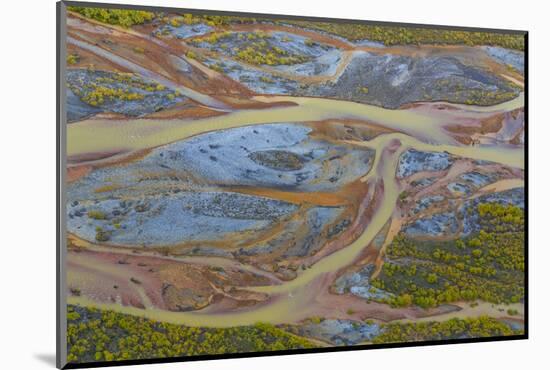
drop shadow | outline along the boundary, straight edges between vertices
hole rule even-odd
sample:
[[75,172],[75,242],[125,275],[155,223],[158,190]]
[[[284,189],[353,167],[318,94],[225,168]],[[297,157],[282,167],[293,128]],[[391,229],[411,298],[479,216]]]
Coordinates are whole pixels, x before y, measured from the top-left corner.
[[56,367],[56,355],[51,353],[45,353],[47,354],[41,353],[43,354],[34,354],[34,356],[35,358],[43,363],[52,367]]

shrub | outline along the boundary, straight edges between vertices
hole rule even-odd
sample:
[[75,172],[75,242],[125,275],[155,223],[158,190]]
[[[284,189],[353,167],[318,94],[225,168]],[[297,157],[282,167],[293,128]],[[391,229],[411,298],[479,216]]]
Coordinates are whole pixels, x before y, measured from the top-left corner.
[[77,54],[70,54],[68,55],[66,60],[68,65],[73,65],[79,62],[80,60],[80,56]]
[[426,280],[427,282],[431,284],[435,284],[438,280],[438,278],[436,274],[435,273],[431,273],[427,275]]
[[448,321],[438,322],[400,323],[398,322],[382,325],[380,334],[373,339],[373,343],[383,343],[440,340],[460,338],[475,338],[514,335],[522,332],[514,330],[504,323],[496,319],[485,316],[476,318],[470,318],[462,319],[454,318]]
[[80,316],[72,315],[67,319],[67,343],[68,359],[74,363],[78,363],[94,361],[96,357],[107,361],[146,358],[160,358],[211,354],[236,353],[311,348],[316,345],[307,340],[267,323],[258,323],[254,325],[226,328],[212,328],[190,327],[154,321],[141,317],[122,314],[111,311],[68,305],[68,311],[78,312]]
[[487,45],[500,46],[511,49],[524,50],[524,39],[523,35],[507,34],[472,31],[446,30],[429,28],[385,26],[348,23],[342,23],[316,22],[295,20],[285,20],[280,22],[316,30],[320,30],[335,35],[345,38],[352,41],[367,39],[373,41],[380,42],[386,45],[406,45],[431,44],[454,45],[456,44],[473,46],[476,45]]
[[93,19],[103,23],[123,26],[121,27],[127,28],[137,24],[142,24],[152,20],[155,15],[151,12],[134,10],[116,9],[94,8],[69,6],[68,10],[79,14],[87,18]]
[[423,241],[409,238],[403,234],[398,234],[387,248],[385,261],[377,278],[372,280],[371,285],[392,294],[389,298],[372,298],[399,307],[412,303],[425,309],[442,304],[463,301],[472,302],[478,300],[499,304],[520,302],[524,296],[524,241],[523,210],[514,206],[507,206],[496,203],[482,203],[477,206],[480,216],[479,220],[481,228],[479,232],[466,238],[446,241]]
[[110,233],[106,231],[100,230],[101,231],[96,231],[95,240],[99,242],[105,242],[109,240],[110,238]]
[[518,315],[519,311],[518,313],[518,310],[514,309],[508,309],[507,311],[508,315],[513,316]]
[[98,210],[92,210],[87,212],[87,216],[90,218],[97,220],[104,220],[107,218],[106,214],[102,211]]

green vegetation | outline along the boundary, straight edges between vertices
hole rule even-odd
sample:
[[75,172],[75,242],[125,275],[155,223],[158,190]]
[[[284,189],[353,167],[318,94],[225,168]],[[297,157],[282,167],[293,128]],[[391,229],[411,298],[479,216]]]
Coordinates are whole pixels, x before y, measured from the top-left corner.
[[178,20],[177,18],[172,18],[169,23],[170,23],[170,25],[177,28],[178,27],[181,25]]
[[224,71],[224,65],[222,63],[218,62],[209,66],[212,70],[213,70],[219,73],[223,73]]
[[523,333],[520,331],[515,331],[505,324],[493,318],[483,316],[478,318],[473,318],[461,319],[455,318],[442,322],[399,323],[390,323],[383,326],[381,334],[373,339],[373,343],[396,343],[435,340],[443,340],[461,338],[473,338],[517,335]]
[[313,317],[312,317],[308,320],[310,323],[318,325],[319,324],[324,321],[324,319],[323,317],[315,316]]
[[272,78],[267,76],[260,76],[259,80],[262,82],[267,83],[272,83],[274,82]]
[[[441,79],[434,82],[432,93],[433,92],[437,92],[439,96],[439,99],[457,103],[462,103],[470,105],[478,105],[487,106],[510,100],[516,97],[518,93],[517,87],[511,83],[507,86],[494,90],[490,90],[479,88],[467,88],[462,82],[446,79]],[[427,101],[433,100],[433,97],[429,94],[424,93],[423,99]]]
[[100,106],[108,102],[112,102],[117,100],[130,101],[143,100],[146,95],[131,89],[140,89],[148,92],[165,91],[166,87],[155,82],[145,82],[137,75],[130,73],[111,73],[105,76],[95,78],[82,86],[74,84],[68,87],[85,102],[93,106]]
[[80,56],[77,54],[68,54],[66,60],[67,64],[69,65],[73,65],[79,62],[80,60]]
[[225,32],[213,32],[206,36],[194,38],[190,43],[198,47],[200,43],[206,43],[211,45],[222,44],[219,48],[223,49],[224,42],[236,37],[237,41],[230,52],[236,59],[254,65],[290,65],[303,63],[309,61],[310,58],[304,55],[292,54],[274,45],[270,42],[271,36],[264,32],[259,31],[255,32],[239,33]]
[[144,95],[120,88],[116,89],[103,86],[95,86],[94,88],[84,93],[82,100],[87,103],[93,106],[100,106],[107,100],[113,101],[117,99],[120,100],[132,101],[133,100],[142,100],[144,97]]
[[151,12],[134,10],[114,9],[80,7],[79,7],[69,6],[68,10],[79,14],[87,18],[93,19],[103,23],[121,26],[127,28],[137,24],[142,24],[152,20],[155,16],[155,14]]
[[352,41],[368,39],[369,40],[383,43],[385,45],[416,45],[420,44],[463,45],[488,45],[499,46],[511,49],[520,50],[524,50],[524,39],[522,35],[467,31],[447,30],[428,28],[422,28],[387,26],[379,26],[363,24],[343,23],[336,23],[284,20],[279,23],[295,25],[309,29],[322,31],[342,37]]
[[210,44],[215,44],[222,40],[229,38],[232,34],[233,33],[226,31],[222,31],[224,32],[213,32],[205,36],[198,37],[193,39],[190,43],[197,44],[203,42]]
[[172,17],[163,17],[162,20],[165,24],[169,24],[173,27],[177,28],[183,25],[193,25],[202,23],[212,27],[216,27],[225,26],[233,24],[249,24],[256,23],[257,19],[253,18],[230,16],[199,15],[189,14],[181,14],[183,15]]
[[188,51],[186,54],[186,57],[193,59],[197,59],[197,57],[196,53],[192,51]]
[[118,82],[127,84],[134,87],[149,91],[154,91],[159,84],[155,83],[148,83],[143,81],[137,74],[129,73],[112,73],[107,77],[97,77],[95,82],[100,83],[113,83]]
[[441,304],[459,301],[470,301],[481,300],[493,303],[518,303],[524,298],[524,225],[523,210],[517,207],[495,203],[482,203],[477,206],[481,228],[480,232],[465,239],[443,242],[424,241],[412,240],[401,234],[394,239],[387,250],[387,259],[378,278],[371,281],[374,287],[390,292],[392,296],[380,300],[398,307],[408,306],[413,304],[425,308],[434,307]]
[[71,310],[71,311],[67,313],[67,320],[70,321],[75,321],[79,319],[80,318],[80,314],[78,312]]
[[114,183],[112,184],[108,184],[100,186],[95,189],[94,188],[94,193],[100,193],[111,192],[120,189],[121,186],[118,184]]
[[144,359],[212,354],[235,353],[307,348],[315,347],[312,343],[269,324],[263,323],[248,326],[219,329],[189,327],[153,321],[145,318],[90,308],[68,305],[67,345],[68,361],[74,363],[97,361],[111,361],[133,359]]
[[257,19],[248,17],[228,16],[202,15],[184,14],[177,20],[187,25],[191,25],[200,23],[204,23],[212,27],[224,26],[234,24],[249,24],[256,23]]
[[257,43],[252,43],[252,45],[238,51],[236,55],[237,59],[250,64],[261,65],[290,65],[303,63],[309,61],[308,57],[300,55],[290,55],[285,51],[277,47],[266,48],[260,44],[259,48]]
[[104,212],[97,210],[91,210],[87,212],[87,216],[90,218],[97,220],[104,220],[106,219],[106,215]]
[[96,227],[96,231],[95,240],[99,242],[105,242],[109,240],[111,236],[111,232],[103,230],[103,228],[99,227]]

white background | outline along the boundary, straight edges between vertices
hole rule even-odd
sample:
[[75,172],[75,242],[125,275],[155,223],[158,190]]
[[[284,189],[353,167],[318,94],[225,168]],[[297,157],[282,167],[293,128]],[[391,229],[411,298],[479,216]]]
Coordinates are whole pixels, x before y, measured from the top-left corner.
[[[0,299],[0,367],[4,369],[34,369],[53,368],[55,355],[55,127],[55,2],[51,0],[2,1],[0,61],[0,126],[1,195],[0,202],[0,262],[1,286]],[[547,190],[550,126],[548,117],[550,82],[548,78],[549,61],[550,21],[545,1],[463,0],[448,1],[400,0],[377,1],[345,0],[328,1],[316,0],[194,0],[126,0],[136,4],[360,19],[530,30],[529,129],[529,200],[529,256],[530,340],[520,341],[333,353],[140,366],[144,369],[230,370],[308,369],[372,369],[405,367],[409,369],[517,369],[525,365],[531,368],[548,368],[542,355],[549,349],[550,330],[547,309],[549,305],[548,277],[549,247],[547,240],[548,194]]]

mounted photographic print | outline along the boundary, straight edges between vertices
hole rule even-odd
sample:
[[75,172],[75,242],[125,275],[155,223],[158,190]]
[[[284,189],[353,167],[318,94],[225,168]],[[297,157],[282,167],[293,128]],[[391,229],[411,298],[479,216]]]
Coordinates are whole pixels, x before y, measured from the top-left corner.
[[496,30],[92,3],[60,2],[58,12],[58,366],[67,368],[302,353],[527,338],[526,231],[527,32]]

